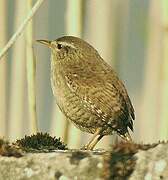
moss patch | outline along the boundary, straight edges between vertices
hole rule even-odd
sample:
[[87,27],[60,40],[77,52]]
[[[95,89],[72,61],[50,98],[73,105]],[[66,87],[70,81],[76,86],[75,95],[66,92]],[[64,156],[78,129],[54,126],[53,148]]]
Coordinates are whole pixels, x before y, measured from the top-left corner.
[[18,140],[14,144],[18,146],[23,150],[27,152],[51,152],[55,150],[64,150],[68,149],[66,145],[62,142],[61,142],[60,138],[52,137],[47,133],[40,133],[39,131],[39,133],[31,135],[32,136],[26,136],[22,139]]

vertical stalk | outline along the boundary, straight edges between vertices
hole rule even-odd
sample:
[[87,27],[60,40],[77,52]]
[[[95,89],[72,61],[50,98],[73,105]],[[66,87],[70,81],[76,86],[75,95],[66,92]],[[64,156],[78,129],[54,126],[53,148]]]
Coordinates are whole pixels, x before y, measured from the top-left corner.
[[[8,135],[11,140],[13,140],[23,135],[23,126],[27,121],[27,115],[25,112],[25,101],[26,97],[25,90],[25,80],[26,82],[25,75],[26,77],[25,70],[25,38],[26,37],[22,36],[17,41],[13,47],[12,57],[11,66],[10,87],[9,107],[9,133]],[[25,0],[21,1],[15,1],[15,16],[13,17],[14,25],[14,30],[18,29],[17,28],[22,22],[26,14],[25,10],[26,10]]]
[[83,36],[82,35],[82,23],[83,25],[82,18],[83,0],[68,0],[67,2],[67,6],[66,23],[66,29],[67,35],[73,35],[79,37]]
[[[26,33],[26,61],[27,77],[28,95],[28,103],[29,115],[31,127],[31,133],[37,133],[38,127],[37,123],[36,106],[36,99],[35,90],[36,92],[35,85],[36,65],[36,62],[35,57],[33,53],[33,23],[31,19],[27,26]],[[27,12],[29,12],[32,8],[32,0],[28,0],[27,3]]]
[[161,97],[161,125],[160,134],[160,138],[166,140],[168,137],[168,1],[166,0],[162,0],[161,3],[162,3],[161,6],[162,17],[161,18],[163,30],[163,56],[161,74],[161,80],[162,84],[161,86],[162,90]]
[[[6,132],[6,120],[7,122],[6,115],[6,106],[7,96],[6,92],[7,92],[6,86],[7,78],[6,74],[7,66],[7,62],[5,58],[5,56],[3,60],[0,64],[0,136],[5,136]],[[6,30],[7,32],[6,26],[6,22],[7,18],[6,13],[6,1],[0,1],[0,28],[1,26],[0,35],[0,49],[5,45],[6,39]]]
[[[82,10],[83,0],[68,0],[67,2],[67,6],[66,23],[66,31],[67,35],[71,35],[79,37],[83,36],[82,35],[82,23],[83,25],[82,18]],[[64,138],[65,142],[67,141],[69,146],[74,148],[79,146],[81,142],[81,132],[77,129],[71,124],[69,126],[69,122],[67,121],[66,121],[64,134]]]
[[158,119],[160,118],[158,100],[159,102],[160,96],[159,98],[160,83],[159,74],[160,70],[161,50],[160,42],[162,41],[161,32],[160,22],[160,1],[154,0],[150,2],[149,17],[148,43],[147,52],[147,58],[145,63],[144,78],[144,83],[143,87],[142,96],[140,96],[139,100],[142,104],[140,105],[142,106],[139,111],[139,118],[141,122],[137,125],[140,130],[140,140],[143,140],[143,142],[153,142],[157,140],[157,135],[159,128]]

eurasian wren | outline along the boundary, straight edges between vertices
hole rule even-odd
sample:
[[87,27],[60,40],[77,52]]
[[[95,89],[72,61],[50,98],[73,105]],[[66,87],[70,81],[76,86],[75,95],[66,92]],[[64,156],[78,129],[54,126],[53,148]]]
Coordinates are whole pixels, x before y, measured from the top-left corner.
[[131,138],[128,131],[128,126],[133,131],[133,120],[135,119],[133,106],[132,105],[130,99],[124,86],[112,68],[103,60],[99,54],[93,47],[83,40],[79,38],[71,36],[64,36],[53,41],[45,40],[36,40],[45,45],[51,49],[51,81],[53,93],[56,99],[57,104],[66,117],[68,119],[74,123],[77,127],[83,131],[94,134],[90,142],[85,147],[85,149],[92,149],[103,136],[112,134],[116,131],[119,136],[130,142]]

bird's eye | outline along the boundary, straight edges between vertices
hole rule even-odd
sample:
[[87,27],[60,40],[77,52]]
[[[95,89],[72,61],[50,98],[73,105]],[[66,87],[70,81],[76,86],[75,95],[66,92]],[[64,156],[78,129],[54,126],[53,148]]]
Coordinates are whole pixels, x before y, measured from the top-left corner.
[[59,49],[61,49],[63,47],[62,44],[58,44],[57,47]]

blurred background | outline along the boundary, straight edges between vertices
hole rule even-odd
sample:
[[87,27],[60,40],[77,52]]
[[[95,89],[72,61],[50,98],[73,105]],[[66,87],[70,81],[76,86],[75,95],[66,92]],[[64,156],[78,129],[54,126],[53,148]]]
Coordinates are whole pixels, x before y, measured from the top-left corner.
[[[106,61],[111,64],[120,77],[124,82],[135,109],[136,117],[134,124],[134,133],[131,134],[136,142],[151,143],[160,140],[164,140],[168,138],[168,1],[164,0],[159,1],[157,0],[103,0],[44,0],[27,28],[8,51],[6,55],[0,60],[0,135],[12,140],[23,137],[26,133],[28,135],[36,131],[32,120],[37,118],[39,131],[48,132],[55,136],[60,137],[68,143],[68,147],[77,148],[88,141],[89,135],[76,129],[73,125],[69,124],[59,110],[54,99],[51,89],[50,78],[50,50],[35,42],[36,39],[48,39],[52,40],[65,35],[72,35],[80,37],[87,41],[95,47]],[[20,1],[16,0],[0,0],[0,51],[23,22],[30,10],[37,0],[24,0]],[[36,93],[36,109],[31,107],[31,101],[28,96],[29,90],[28,80],[31,73],[30,63],[36,61],[35,91]],[[111,136],[104,138],[97,147],[108,147],[113,141]]]

